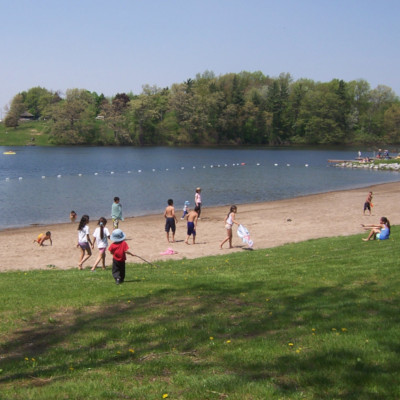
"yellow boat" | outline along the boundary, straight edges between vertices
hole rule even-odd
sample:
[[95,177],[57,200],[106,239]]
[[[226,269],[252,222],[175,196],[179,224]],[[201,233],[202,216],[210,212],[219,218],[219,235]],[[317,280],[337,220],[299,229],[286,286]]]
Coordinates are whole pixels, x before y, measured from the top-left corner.
[[8,155],[14,155],[17,153],[13,151],[5,151],[7,152],[3,152],[3,154]]

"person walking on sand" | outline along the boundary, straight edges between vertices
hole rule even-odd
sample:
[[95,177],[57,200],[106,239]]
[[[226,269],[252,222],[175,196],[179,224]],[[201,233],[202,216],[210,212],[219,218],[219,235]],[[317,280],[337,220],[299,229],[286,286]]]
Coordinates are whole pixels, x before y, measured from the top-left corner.
[[173,201],[172,199],[168,199],[167,204],[168,204],[165,210],[164,214],[165,220],[166,218],[165,230],[167,238],[168,243],[170,243],[170,238],[169,234],[171,230],[172,232],[172,242],[176,242],[175,241],[176,223],[178,222],[176,217],[175,214],[175,210],[173,205]]
[[191,235],[193,236],[193,244],[195,244],[196,235],[196,231],[198,216],[198,209],[196,208],[193,210],[188,209],[187,220],[187,237],[185,241],[186,244],[190,244],[188,242]]
[[201,188],[199,187],[197,187],[195,193],[195,208],[199,209],[198,210],[198,219],[200,219],[201,209],[202,204],[201,193]]
[[109,252],[113,255],[112,274],[114,278],[117,285],[122,284],[125,279],[125,269],[126,253],[132,256],[136,256],[129,251],[129,247],[125,240],[126,236],[123,231],[119,229],[115,229],[112,233],[110,238],[113,242],[109,247]]
[[43,246],[44,241],[49,240],[50,240],[51,247],[52,245],[51,232],[49,231],[45,232],[47,233],[42,233],[38,235],[38,238],[34,240],[34,244],[36,242],[40,245],[38,246]]
[[112,205],[111,213],[111,217],[113,222],[113,228],[118,230],[119,222],[124,220],[122,216],[122,206],[120,202],[120,198],[118,197],[114,197],[114,202]]
[[92,254],[90,246],[93,246],[89,234],[89,225],[88,227],[89,219],[89,215],[83,215],[79,223],[78,230],[78,242],[77,247],[79,247],[81,251],[81,255],[79,260],[78,267],[81,271],[83,268],[83,264]]
[[91,270],[91,271],[95,271],[96,268],[100,261],[102,261],[102,269],[106,269],[105,261],[106,255],[106,250],[108,246],[108,240],[110,236],[109,230],[106,227],[107,222],[106,218],[102,217],[98,220],[98,226],[95,230],[93,234],[93,238],[92,249],[94,248],[94,244],[95,240],[99,251],[99,254]]
[[225,228],[227,232],[227,237],[222,241],[220,245],[220,249],[222,249],[223,245],[227,242],[229,242],[229,248],[232,248],[232,230],[233,224],[239,225],[239,224],[235,219],[237,211],[237,207],[234,205],[232,205],[229,212],[225,218],[224,222],[225,224]]
[[366,201],[365,199],[363,214],[365,215],[366,210],[370,211],[369,212],[370,217],[371,215],[371,209],[373,206],[372,201],[373,193],[374,192],[370,191],[367,196]]
[[378,239],[379,240],[384,240],[389,239],[390,233],[391,228],[389,220],[385,217],[381,217],[380,221],[378,225],[367,225],[361,224],[362,227],[366,229],[370,229],[371,228],[370,232],[367,238],[364,238],[361,240],[366,241]]

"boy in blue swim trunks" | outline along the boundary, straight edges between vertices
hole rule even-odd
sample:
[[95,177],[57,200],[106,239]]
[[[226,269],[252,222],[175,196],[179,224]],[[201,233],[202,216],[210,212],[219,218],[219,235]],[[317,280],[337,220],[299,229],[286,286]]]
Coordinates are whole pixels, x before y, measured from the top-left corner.
[[197,207],[193,210],[187,210],[189,211],[187,215],[187,237],[185,241],[186,244],[190,244],[187,242],[192,234],[193,240],[193,244],[195,244],[196,233],[196,229],[198,218],[198,213],[199,211]]

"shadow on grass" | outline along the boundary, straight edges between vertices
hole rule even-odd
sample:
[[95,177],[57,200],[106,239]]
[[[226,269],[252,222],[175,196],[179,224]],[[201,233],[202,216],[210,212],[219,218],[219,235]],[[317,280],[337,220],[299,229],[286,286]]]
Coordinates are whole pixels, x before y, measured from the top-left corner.
[[[150,295],[134,298],[130,304],[124,298],[116,297],[109,306],[88,307],[84,309],[62,311],[49,320],[39,315],[24,329],[16,331],[1,346],[1,367],[0,384],[37,378],[55,377],[66,379],[69,365],[79,372],[130,363],[143,365],[155,364],[148,370],[141,371],[150,378],[155,369],[161,372],[173,359],[174,369],[192,374],[200,368],[211,374],[216,370],[234,375],[238,386],[254,382],[269,382],[280,392],[289,394],[312,387],[312,391],[319,399],[331,399],[332,395],[347,399],[366,399],[395,398],[398,394],[400,362],[398,300],[388,299],[377,301],[373,299],[374,283],[369,281],[357,288],[346,288],[346,284],[338,284],[333,287],[319,287],[303,292],[299,290],[294,294],[275,292],[269,302],[264,301],[263,293],[271,291],[266,281],[233,283],[223,282],[188,286],[183,289],[158,289]],[[367,342],[385,349],[384,359],[379,359],[379,352],[368,349]],[[225,345],[228,340],[240,344],[241,351]],[[218,349],[210,348],[210,343],[218,345]],[[31,363],[33,358],[37,363],[33,369]],[[294,349],[304,346],[298,354]],[[293,342],[293,348],[288,347],[288,342]],[[313,338],[313,328],[318,332]]]

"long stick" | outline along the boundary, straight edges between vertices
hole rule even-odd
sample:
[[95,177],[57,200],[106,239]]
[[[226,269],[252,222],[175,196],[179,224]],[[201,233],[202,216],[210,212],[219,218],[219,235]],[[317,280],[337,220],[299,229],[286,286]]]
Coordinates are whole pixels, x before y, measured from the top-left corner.
[[153,267],[159,268],[158,266],[150,262],[139,256],[135,254],[135,257],[137,257],[150,265],[155,266]]

